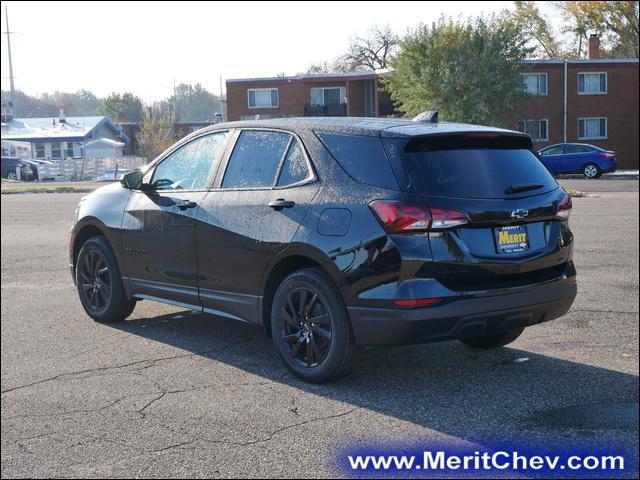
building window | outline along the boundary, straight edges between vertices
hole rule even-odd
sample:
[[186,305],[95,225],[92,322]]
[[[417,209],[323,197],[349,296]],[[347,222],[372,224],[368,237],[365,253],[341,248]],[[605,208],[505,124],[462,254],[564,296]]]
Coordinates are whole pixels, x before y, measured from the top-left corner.
[[64,153],[64,158],[68,158],[69,157],[73,158],[74,157],[73,146],[73,142],[65,142]]
[[62,151],[61,150],[61,143],[59,142],[53,142],[55,143],[51,143],[51,158],[56,159],[60,159]]
[[346,104],[346,87],[322,87],[318,88],[311,88],[311,107],[322,107],[330,105],[337,105]]
[[526,73],[521,75],[521,77],[524,89],[527,94],[534,95],[547,95],[548,91],[548,77],[547,73]]
[[548,141],[548,119],[533,119],[531,120],[523,120],[518,122],[518,130],[522,132],[526,133],[532,136],[533,140],[537,142],[544,142]]
[[583,140],[603,139],[607,139],[607,117],[597,117],[595,118],[578,118],[578,139]]
[[35,143],[35,148],[36,158],[40,158],[44,159],[45,157],[45,147],[44,143],[37,143],[36,145]]
[[279,104],[278,91],[277,87],[272,89],[248,89],[248,104],[249,108],[277,108]]
[[608,85],[607,84],[607,72],[586,72],[582,73],[578,73],[578,94],[583,95],[590,95],[607,94]]

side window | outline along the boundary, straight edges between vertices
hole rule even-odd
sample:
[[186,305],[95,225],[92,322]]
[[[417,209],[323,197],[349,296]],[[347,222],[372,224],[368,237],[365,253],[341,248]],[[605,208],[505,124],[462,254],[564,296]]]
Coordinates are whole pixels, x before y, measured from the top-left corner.
[[222,188],[233,188],[270,187],[274,185],[278,168],[291,138],[289,134],[282,132],[251,130],[246,130],[241,132],[228,163],[222,183]]
[[579,153],[585,153],[590,151],[592,150],[588,147],[580,145],[566,145],[565,148],[564,153],[570,154]]
[[205,188],[212,168],[217,165],[226,144],[227,132],[220,132],[198,138],[179,148],[164,159],[156,168],[153,176],[152,185],[155,190],[196,190]]
[[346,135],[318,132],[318,136],[332,155],[351,178],[366,184],[389,189],[397,189],[398,185],[380,140],[378,137],[366,136]]
[[277,184],[277,186],[285,186],[294,184],[305,180],[311,176],[308,165],[301,147],[298,141],[294,139],[285,158]]
[[552,147],[546,150],[542,153],[542,156],[545,156],[558,155],[562,154],[562,147],[558,146],[554,147]]

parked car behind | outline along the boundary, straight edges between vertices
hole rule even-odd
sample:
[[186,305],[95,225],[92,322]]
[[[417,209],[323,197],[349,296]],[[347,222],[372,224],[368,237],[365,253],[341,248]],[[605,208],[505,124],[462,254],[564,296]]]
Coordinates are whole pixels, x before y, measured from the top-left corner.
[[1,157],[1,177],[9,179],[17,179],[18,176],[16,170],[19,166],[20,172],[20,180],[30,180],[34,178],[34,173],[30,164],[21,159],[13,157]]
[[119,181],[128,173],[132,171],[129,169],[124,169],[109,169],[103,174],[97,177],[96,180],[98,182],[108,182]]
[[140,299],[164,302],[262,326],[290,371],[309,382],[322,382],[345,374],[352,367],[358,345],[394,345],[459,339],[468,346],[481,349],[496,348],[514,341],[526,328],[566,314],[576,296],[576,273],[572,259],[574,239],[569,227],[571,200],[534,153],[530,137],[520,132],[458,124],[370,118],[293,118],[217,124],[188,136],[142,170],[129,173],[120,184],[105,186],[84,197],[77,210],[70,242],[70,266],[81,302],[88,315],[99,322],[119,321],[129,316]]
[[567,143],[565,144],[558,144],[547,147],[539,151],[542,160],[549,170],[555,174],[566,174],[581,173],[588,178],[598,178],[604,173],[612,172],[617,169],[616,152],[606,150],[596,146],[587,144]]

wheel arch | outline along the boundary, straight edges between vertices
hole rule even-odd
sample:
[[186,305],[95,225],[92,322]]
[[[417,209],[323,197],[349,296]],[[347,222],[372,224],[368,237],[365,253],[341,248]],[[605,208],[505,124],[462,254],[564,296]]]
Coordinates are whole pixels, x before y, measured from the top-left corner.
[[74,273],[76,268],[77,258],[82,245],[89,239],[98,236],[104,236],[113,249],[113,245],[106,232],[107,228],[96,219],[86,219],[83,223],[75,226],[71,237],[70,252],[70,263]]
[[278,287],[287,276],[296,271],[306,268],[311,268],[316,267],[321,268],[338,287],[340,292],[338,276],[339,272],[333,262],[325,261],[330,259],[319,252],[307,251],[303,252],[293,248],[286,256],[282,256],[275,260],[268,270],[263,282],[262,291],[262,298],[260,306],[260,319],[267,336],[271,336],[271,321],[270,321],[272,302],[276,291]]

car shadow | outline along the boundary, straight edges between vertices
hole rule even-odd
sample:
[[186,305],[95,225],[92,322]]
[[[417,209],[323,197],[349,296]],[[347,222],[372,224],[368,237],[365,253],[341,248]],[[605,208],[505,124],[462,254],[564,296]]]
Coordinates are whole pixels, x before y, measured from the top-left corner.
[[[400,347],[375,347],[362,351],[354,373],[345,379],[322,385],[307,384],[288,374],[271,343],[260,328],[215,316],[186,311],[150,318],[136,318],[109,326],[125,332],[170,345],[210,360],[223,363],[261,377],[285,384],[300,390],[382,414],[473,442],[519,441],[523,438],[547,440],[553,438],[562,440],[574,435],[596,439],[611,431],[638,444],[638,376],[508,347],[490,351],[473,350],[457,342]],[[572,346],[550,342],[546,348],[558,355]]]

